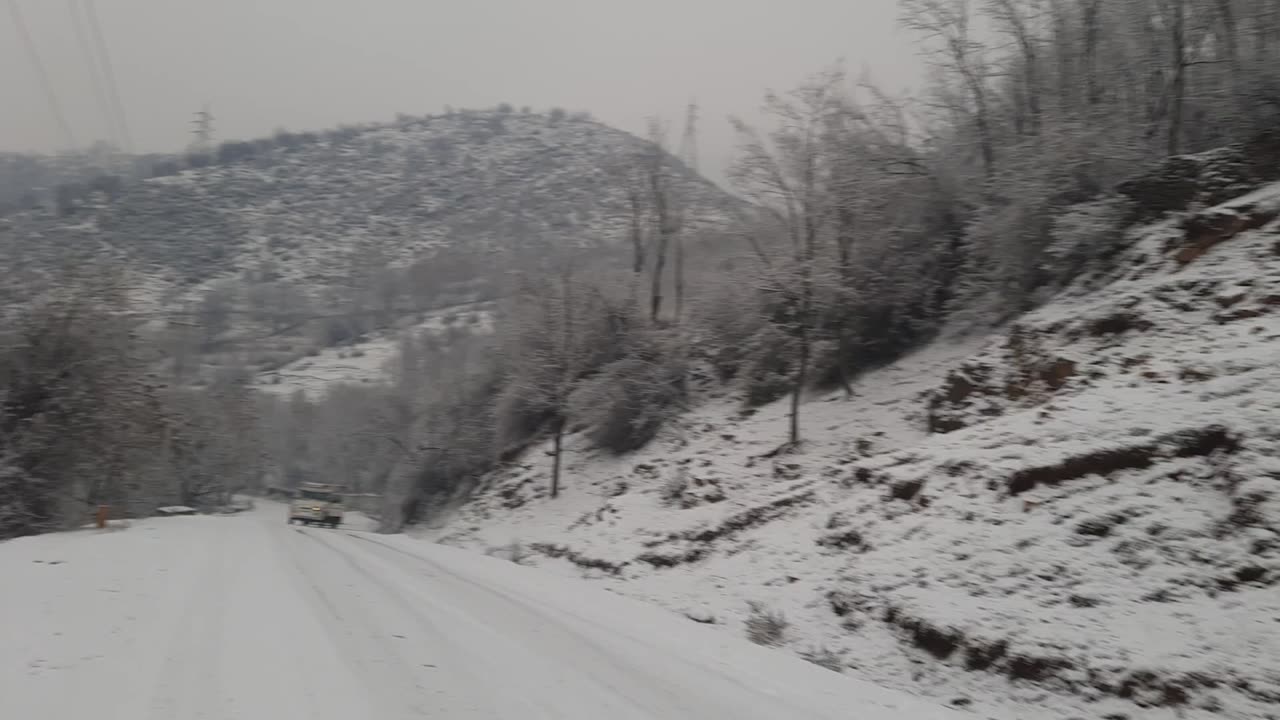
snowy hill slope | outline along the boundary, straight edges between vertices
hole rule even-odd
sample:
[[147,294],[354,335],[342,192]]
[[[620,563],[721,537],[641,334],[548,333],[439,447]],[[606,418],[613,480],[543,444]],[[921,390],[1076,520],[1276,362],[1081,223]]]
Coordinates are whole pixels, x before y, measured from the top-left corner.
[[[403,118],[395,123],[310,133],[282,133],[262,141],[225,143],[210,156],[189,156],[190,169],[157,167],[158,178],[122,185],[115,197],[88,196],[61,215],[43,211],[20,213],[0,219],[0,246],[15,271],[32,272],[74,256],[109,254],[124,260],[140,277],[179,287],[241,272],[266,272],[273,278],[322,287],[350,281],[353,263],[402,265],[428,257],[437,259],[439,284],[470,280],[480,266],[493,266],[493,250],[596,247],[622,241],[627,224],[625,188],[619,173],[644,147],[640,139],[583,117],[491,110]],[[689,171],[675,177],[693,223],[723,221],[736,202],[713,185]]]
[[1214,207],[1133,231],[1114,277],[1100,287],[1079,285],[1011,327],[969,344],[940,344],[862,378],[855,398],[817,398],[804,408],[807,441],[799,453],[773,454],[786,435],[783,403],[744,418],[731,398],[708,401],[643,451],[620,459],[602,456],[577,439],[561,499],[546,498],[548,459],[536,451],[492,478],[480,496],[430,533],[438,540],[598,579],[620,592],[652,600],[736,633],[767,608],[782,613],[788,625],[773,641],[816,659],[836,657],[848,672],[980,711],[1063,717],[1273,717],[1280,712],[1280,335],[1280,184]]
[[327,348],[276,368],[258,373],[255,386],[264,391],[285,395],[300,391],[312,398],[322,397],[327,390],[339,385],[359,385],[384,384],[393,380],[399,351],[405,341],[419,341],[425,337],[431,337],[442,343],[447,343],[455,336],[492,332],[493,303],[481,302],[425,314],[421,321],[400,323],[397,327],[373,333],[367,340],[353,342],[340,347]]

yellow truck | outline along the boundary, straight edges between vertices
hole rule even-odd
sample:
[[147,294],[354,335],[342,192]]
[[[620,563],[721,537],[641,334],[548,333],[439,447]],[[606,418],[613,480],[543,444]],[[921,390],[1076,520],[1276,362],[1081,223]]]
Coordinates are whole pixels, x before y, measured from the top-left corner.
[[338,486],[315,483],[301,483],[295,493],[290,503],[288,521],[291,525],[296,522],[311,525],[325,525],[335,529],[342,523],[344,512],[343,499]]

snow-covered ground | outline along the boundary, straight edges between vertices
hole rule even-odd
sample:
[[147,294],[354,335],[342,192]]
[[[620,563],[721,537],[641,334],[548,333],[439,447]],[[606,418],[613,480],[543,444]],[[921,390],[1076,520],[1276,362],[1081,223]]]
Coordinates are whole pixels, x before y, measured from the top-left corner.
[[258,374],[256,387],[263,391],[286,395],[300,391],[314,399],[336,384],[373,384],[390,382],[394,376],[394,364],[404,341],[417,341],[426,336],[445,338],[451,333],[486,333],[492,330],[492,304],[487,302],[465,304],[425,314],[421,321],[399,329],[380,331],[360,342],[318,350],[315,355],[302,358],[273,370]]
[[75,718],[250,720],[400,718],[551,720],[715,720],[952,718],[959,714],[926,701],[857,681],[693,623],[662,609],[504,561],[406,538],[287,526],[284,506],[260,502],[258,509],[240,515],[177,517],[133,522],[129,527],[52,534],[0,543],[3,610],[0,614],[0,717],[69,720]]
[[1066,717],[1280,718],[1280,370],[1280,185],[1190,217],[1136,231],[1115,276],[1078,285],[1014,326],[967,344],[938,344],[860,380],[855,398],[816,397],[803,407],[804,446],[797,452],[772,455],[786,437],[785,402],[744,417],[731,397],[708,401],[643,452],[610,458],[573,439],[561,498],[545,494],[550,460],[538,449],[490,479],[481,496],[423,536],[598,581],[625,595],[648,599],[741,636],[751,602],[781,612],[789,622],[783,644],[798,653],[833,652],[852,676],[919,692],[979,712]]

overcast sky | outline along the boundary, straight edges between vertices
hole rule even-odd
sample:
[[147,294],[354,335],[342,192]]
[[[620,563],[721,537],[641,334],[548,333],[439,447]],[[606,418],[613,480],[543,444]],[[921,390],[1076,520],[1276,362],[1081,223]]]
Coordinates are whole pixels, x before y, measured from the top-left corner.
[[[111,53],[133,141],[138,150],[173,151],[187,144],[192,114],[208,102],[215,119],[215,140],[261,136],[277,128],[318,129],[342,123],[390,120],[398,112],[422,114],[454,107],[490,107],[498,102],[589,111],[600,120],[633,132],[643,132],[646,117],[661,113],[678,125],[686,102],[695,98],[702,109],[700,143],[704,167],[719,176],[733,145],[725,118],[730,114],[753,115],[766,88],[784,89],[841,58],[852,75],[869,68],[877,80],[898,90],[918,84],[920,63],[905,32],[898,28],[895,0],[93,0]],[[69,0],[17,0],[79,144],[108,136],[107,124],[95,101],[86,60],[77,41]],[[8,11],[0,15],[0,149],[52,151],[65,144]]]

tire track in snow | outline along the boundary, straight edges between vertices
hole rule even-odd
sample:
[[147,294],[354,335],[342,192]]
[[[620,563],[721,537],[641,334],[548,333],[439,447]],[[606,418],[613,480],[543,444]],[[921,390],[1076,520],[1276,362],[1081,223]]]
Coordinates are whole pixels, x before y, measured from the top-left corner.
[[[402,687],[412,684],[416,695],[430,689],[433,703],[444,702],[451,711],[441,713],[443,717],[485,717],[533,720],[565,717],[558,703],[543,698],[544,689],[527,682],[527,677],[541,659],[524,648],[506,647],[503,652],[504,657],[523,656],[523,661],[515,668],[498,669],[477,641],[486,639],[490,648],[498,638],[488,626],[477,624],[471,616],[442,605],[430,594],[423,594],[396,577],[399,573],[374,572],[368,560],[336,544],[330,532],[305,530],[302,534],[339,558],[368,584],[368,592],[364,593],[362,619],[380,621],[364,623],[364,637],[384,639],[374,645],[374,654],[401,658],[403,667],[429,666],[432,671],[426,687],[415,677],[411,683],[400,682]],[[459,625],[467,627],[469,636],[461,641],[453,636]],[[446,709],[433,704],[431,710],[437,714]],[[375,560],[373,567],[386,565]],[[394,645],[389,646],[388,638],[394,638]],[[444,629],[447,624],[453,632]]]
[[[687,661],[616,628],[597,624],[531,598],[519,597],[458,575],[431,561],[361,534],[345,533],[346,538],[325,541],[339,553],[338,544],[354,545],[365,566],[380,561],[387,571],[380,576],[401,579],[430,576],[440,585],[438,592],[425,593],[421,583],[402,583],[388,589],[416,599],[419,613],[428,609],[442,617],[453,617],[447,631],[475,640],[492,637],[494,650],[477,670],[504,677],[529,678],[525,698],[545,696],[546,715],[511,715],[521,718],[589,717],[594,712],[625,719],[725,717],[730,710],[733,718],[801,718],[809,716],[774,700],[759,688],[751,688],[726,675],[712,674],[719,692],[707,693],[708,667]],[[546,690],[571,683],[573,696]],[[537,647],[525,666],[519,650]]]
[[378,720],[427,717],[506,718],[488,705],[490,692],[467,692],[494,682],[493,678],[478,679],[459,671],[460,660],[469,650],[464,646],[454,646],[430,623],[419,617],[413,607],[405,605],[400,589],[392,587],[325,539],[331,531],[296,528],[290,551],[309,590],[337,621],[332,628],[341,653],[364,684]]
[[[673,655],[652,643],[650,637],[634,632],[623,623],[610,625],[598,622],[589,617],[574,614],[563,608],[534,597],[518,596],[492,585],[482,583],[449,570],[428,558],[365,535],[346,533],[352,537],[398,555],[402,562],[406,559],[423,567],[427,567],[463,586],[466,591],[492,596],[529,616],[531,622],[541,624],[550,623],[573,635],[580,641],[607,655],[614,652],[602,646],[596,638],[601,637],[619,638],[628,644],[628,649],[644,648],[651,657],[662,660],[660,666],[680,665],[694,676],[706,674],[709,669],[719,670],[694,663],[685,658]],[[745,696],[760,690],[744,684],[730,675],[717,672],[719,678],[739,688]],[[659,680],[669,683],[671,678],[668,674]]]
[[222,652],[221,643],[224,632],[226,591],[235,574],[226,556],[226,524],[216,526],[211,541],[204,545],[207,556],[201,558],[199,579],[188,592],[183,612],[178,618],[176,631],[166,651],[162,672],[155,685],[147,717],[153,720],[177,720],[226,716],[221,705],[225,696],[221,688],[218,661]]

